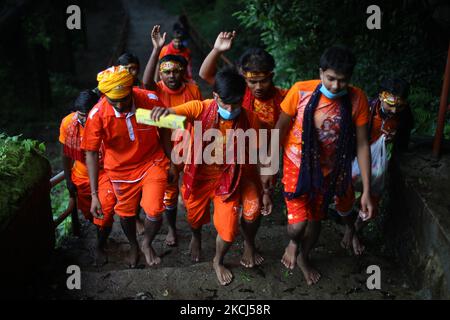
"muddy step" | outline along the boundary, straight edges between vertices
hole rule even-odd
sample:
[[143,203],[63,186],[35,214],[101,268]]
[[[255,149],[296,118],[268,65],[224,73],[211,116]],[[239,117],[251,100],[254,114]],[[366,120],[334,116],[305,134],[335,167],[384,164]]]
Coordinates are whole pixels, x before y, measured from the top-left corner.
[[[258,237],[258,246],[266,261],[260,266],[253,269],[244,268],[240,263],[242,253],[243,241],[240,235],[227,255],[225,262],[234,273],[234,281],[224,289],[218,283],[211,264],[214,254],[215,231],[211,226],[205,227],[203,235],[203,254],[201,263],[192,263],[188,251],[190,232],[188,228],[179,228],[179,247],[171,248],[164,245],[164,233],[158,234],[155,244],[156,251],[162,255],[162,264],[156,267],[145,266],[145,257],[141,256],[139,269],[128,269],[124,262],[128,246],[120,230],[115,229],[109,242],[110,262],[101,268],[93,268],[89,263],[89,251],[85,246],[89,239],[78,239],[78,247],[72,246],[68,251],[78,261],[82,271],[82,290],[74,297],[84,299],[244,299],[410,299],[416,297],[416,292],[411,287],[403,271],[386,258],[377,254],[376,250],[369,248],[364,257],[356,257],[339,246],[342,236],[341,229],[330,221],[325,221],[321,238],[312,255],[313,259],[322,275],[322,279],[316,287],[308,287],[299,269],[288,270],[279,262],[288,241],[285,226],[271,223],[270,218],[262,224]],[[366,284],[368,277],[367,268],[373,265],[379,266],[381,271],[381,290],[369,291]],[[93,242],[95,237],[89,236]]]
[[382,290],[368,290],[365,284],[365,278],[360,274],[346,274],[342,269],[338,272],[332,272],[329,267],[324,267],[323,278],[316,286],[310,287],[306,285],[300,272],[288,272],[280,264],[271,262],[255,269],[246,269],[239,266],[235,262],[228,264],[234,275],[233,283],[225,287],[219,285],[210,263],[206,262],[195,264],[187,268],[167,267],[161,267],[136,270],[126,270],[95,272],[82,272],[81,285],[81,291],[65,292],[66,297],[81,299],[158,299],[196,299],[200,300],[225,299],[411,299],[415,298],[413,291],[406,289],[400,282],[383,283]]

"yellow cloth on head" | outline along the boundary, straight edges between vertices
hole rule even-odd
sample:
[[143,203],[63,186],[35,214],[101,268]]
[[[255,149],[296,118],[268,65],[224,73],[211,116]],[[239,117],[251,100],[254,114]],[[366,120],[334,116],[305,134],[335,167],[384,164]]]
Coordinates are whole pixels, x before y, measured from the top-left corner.
[[132,87],[134,82],[134,78],[125,67],[121,66],[115,66],[107,69],[101,72],[97,75],[98,89],[109,98],[115,100],[124,98],[130,94],[132,90]]

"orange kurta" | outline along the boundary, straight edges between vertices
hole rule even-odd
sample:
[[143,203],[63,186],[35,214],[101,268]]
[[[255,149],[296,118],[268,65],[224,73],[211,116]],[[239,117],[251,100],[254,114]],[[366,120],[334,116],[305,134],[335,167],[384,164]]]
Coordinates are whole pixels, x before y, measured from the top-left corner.
[[[189,101],[196,100],[202,100],[201,92],[196,84],[190,83],[183,84],[182,87],[177,90],[172,90],[165,85],[162,80],[157,83],[156,91],[159,97],[165,106],[170,107],[174,107],[185,103]],[[179,191],[178,184],[178,180],[172,184],[168,184],[164,197],[164,204],[166,209],[173,209],[177,207]]]
[[[90,220],[96,225],[102,227],[110,227],[113,223],[114,206],[116,202],[111,182],[102,169],[99,170],[98,193],[104,215],[103,219],[94,218],[90,212],[91,200],[91,191],[87,167],[83,162],[76,160],[72,168],[71,178],[77,189],[77,206],[79,210],[81,210],[86,219]],[[65,144],[69,126],[72,122],[77,121],[77,113],[73,112],[64,118],[61,123],[60,130],[59,140],[61,144]],[[79,124],[79,139],[82,139],[84,135],[84,127]]]
[[[169,162],[164,153],[161,145],[156,127],[136,123],[135,108],[153,109],[153,107],[162,105],[155,92],[141,89],[133,88],[133,110],[126,114],[117,112],[108,102],[106,98],[102,98],[89,114],[86,124],[85,135],[82,146],[85,150],[98,151],[102,140],[105,148],[104,163],[105,171],[113,183],[114,191],[118,200],[115,211],[118,215],[125,217],[135,215],[137,207],[141,198],[149,201],[141,201],[141,206],[149,217],[159,218],[164,210],[162,201],[167,181],[167,170]],[[150,188],[149,184],[154,184]]]
[[[294,120],[284,143],[283,168],[283,177],[282,181],[286,192],[294,192],[296,187],[301,164],[303,114],[313,92],[321,80],[313,80],[295,83],[289,91],[281,106],[283,112],[293,117]],[[336,146],[340,130],[339,123],[341,118],[339,109],[340,99],[332,100],[322,94],[314,115],[314,123],[319,141],[320,149],[320,161],[323,175],[327,180],[336,160]],[[323,219],[325,213],[320,210],[321,204],[320,196],[315,202],[305,195],[292,200],[286,199],[289,223],[295,223],[306,220],[318,220]],[[367,125],[369,118],[369,110],[367,98],[361,89],[354,87],[348,87],[352,108],[352,118],[356,127]],[[350,210],[354,200],[354,193],[350,189],[343,198],[336,201],[338,211],[344,213]]]
[[[216,195],[216,190],[221,176],[223,172],[223,165],[219,164],[202,164],[199,169],[190,196],[184,200],[187,211],[187,217],[190,224],[193,228],[198,228],[202,225],[210,222],[209,210],[211,201],[214,203],[214,224],[221,238],[225,241],[232,242],[238,231],[240,199],[240,193],[236,192],[224,202],[222,196]],[[203,101],[192,101],[174,108],[175,113],[181,115],[185,115],[189,121],[200,120],[204,110],[210,106],[213,100],[205,100]],[[221,138],[214,140],[213,144],[219,144],[221,150],[226,143],[226,130],[233,128],[236,120],[229,120],[219,119],[218,128],[222,134]],[[244,209],[243,217],[253,221],[259,210],[249,203]],[[259,128],[257,117],[249,117],[250,126],[253,128]],[[259,203],[259,200],[252,203]],[[249,200],[253,196],[248,196]],[[183,185],[183,191],[186,186]],[[240,116],[244,116],[243,112]]]

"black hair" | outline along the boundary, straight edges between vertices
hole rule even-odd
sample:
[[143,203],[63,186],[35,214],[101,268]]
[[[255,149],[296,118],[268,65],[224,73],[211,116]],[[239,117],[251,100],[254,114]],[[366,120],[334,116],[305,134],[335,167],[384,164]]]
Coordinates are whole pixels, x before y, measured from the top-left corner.
[[131,63],[136,63],[134,64],[140,65],[140,63],[138,57],[133,54],[127,52],[125,53],[124,53],[119,57],[117,61],[117,65],[125,66]]
[[97,102],[98,102],[99,98],[97,94],[92,90],[86,90],[88,89],[81,91],[75,100],[73,105],[74,109],[74,111],[79,111],[83,113],[88,113]]
[[409,88],[410,86],[408,82],[403,79],[399,78],[384,78],[380,85],[380,91],[387,91],[397,96],[399,96],[405,99],[408,97],[409,93]]
[[238,64],[242,71],[248,72],[253,71],[270,72],[274,70],[275,66],[275,61],[272,55],[265,50],[261,48],[249,48],[243,53],[239,59]]
[[320,67],[324,72],[328,69],[332,69],[337,73],[342,74],[346,76],[351,77],[354,67],[356,64],[356,59],[354,55],[350,49],[344,46],[333,46],[325,50],[320,59]]
[[227,104],[232,104],[241,102],[244,96],[246,89],[246,83],[244,78],[239,74],[235,68],[228,67],[221,70],[217,73],[215,77],[215,81],[213,91],[217,93],[223,102]]
[[175,39],[179,39],[183,40],[185,37],[185,32],[180,28],[174,28],[172,35],[172,38]]
[[178,55],[165,55],[158,61],[161,63],[169,61],[171,61],[180,63],[183,67],[184,68],[186,68],[188,63],[186,59],[182,56]]

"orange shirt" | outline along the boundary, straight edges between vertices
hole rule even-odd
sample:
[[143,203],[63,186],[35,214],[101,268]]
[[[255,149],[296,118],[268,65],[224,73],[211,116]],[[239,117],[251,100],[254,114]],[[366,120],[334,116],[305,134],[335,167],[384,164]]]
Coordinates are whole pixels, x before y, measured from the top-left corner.
[[[60,130],[59,141],[61,144],[65,144],[66,139],[67,135],[67,130],[69,126],[72,122],[77,120],[77,113],[73,112],[65,117],[62,121],[60,126]],[[76,160],[72,168],[72,172],[80,179],[89,179],[87,167],[83,162]],[[79,133],[81,140],[84,133],[84,127],[79,123]]]
[[[212,103],[213,99],[209,99],[202,101],[191,101],[173,108],[176,114],[186,116],[189,122],[200,121],[202,112]],[[223,165],[219,164],[213,164],[207,165],[203,164],[200,168],[198,175],[199,179],[204,180],[217,179],[222,173],[223,169]],[[223,147],[226,143],[226,130],[233,128],[236,120],[224,120],[219,117],[219,124],[218,128],[221,133],[221,137],[211,142],[215,145],[217,144],[221,145],[217,149],[223,150]],[[259,129],[259,123],[257,117],[248,111],[247,110],[248,118],[251,128]],[[215,149],[212,145],[211,150]],[[191,132],[195,135],[194,131]],[[214,155],[213,151],[211,154]]]
[[[320,80],[312,80],[306,81],[298,82],[292,86],[282,103],[281,106],[283,112],[296,118],[285,140],[285,155],[294,163],[296,167],[300,168],[302,139],[302,130],[304,110]],[[340,99],[332,100],[326,97],[322,94],[314,115],[314,122],[319,140],[321,153],[320,160],[324,176],[330,173],[335,161],[337,140],[340,129],[339,125],[340,117],[340,111],[339,109]],[[367,98],[365,94],[361,89],[354,87],[348,87],[352,106],[352,115],[353,121],[356,126],[362,126],[367,125],[369,118],[369,108]]]
[[189,101],[196,100],[202,100],[201,91],[200,93],[199,87],[195,84],[191,83],[187,83],[183,84],[181,88],[177,90],[172,90],[167,87],[161,80],[157,84],[156,91],[163,104],[168,107],[172,107],[180,105]]
[[82,142],[82,148],[91,151],[98,151],[103,140],[105,150],[104,161],[104,168],[112,182],[134,182],[143,178],[147,169],[156,162],[165,160],[166,158],[161,145],[156,127],[137,123],[134,111],[137,108],[152,109],[156,106],[162,106],[162,104],[154,92],[133,87],[133,110],[126,114],[117,112],[108,102],[104,96],[95,107],[90,111],[86,124],[84,138]]
[[[265,100],[261,100],[255,97],[253,104],[253,110],[257,115],[260,121],[267,124],[269,128],[274,128],[276,123],[277,119],[274,118],[274,109],[277,108],[278,110],[278,115],[280,110],[280,105],[277,105],[273,98]],[[282,97],[286,96],[288,90],[276,87],[275,88]]]

